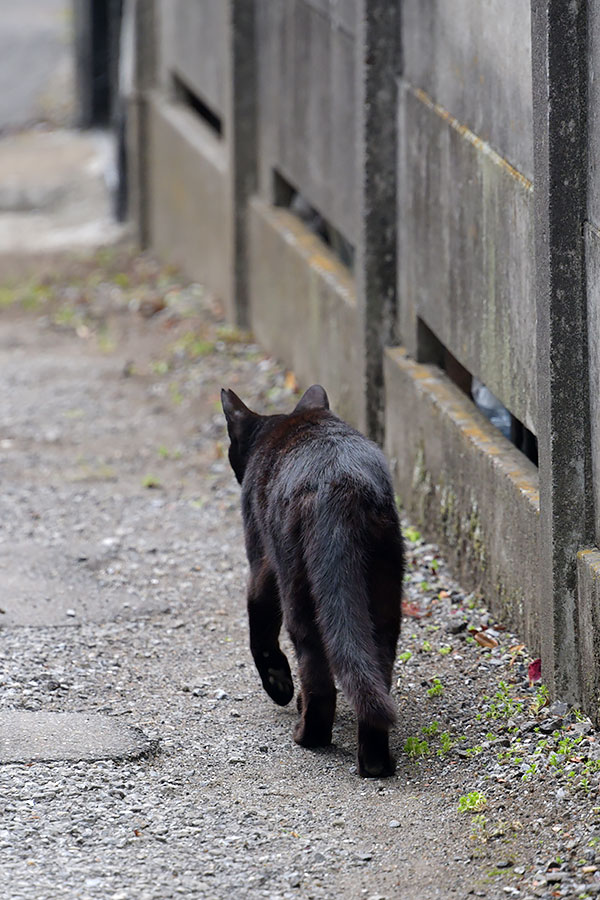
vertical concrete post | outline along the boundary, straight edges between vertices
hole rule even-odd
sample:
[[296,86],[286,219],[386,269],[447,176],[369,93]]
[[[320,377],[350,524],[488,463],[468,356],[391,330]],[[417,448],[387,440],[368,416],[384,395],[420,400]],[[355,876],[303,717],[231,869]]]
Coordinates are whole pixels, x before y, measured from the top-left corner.
[[157,27],[156,0],[126,0],[121,48],[121,62],[120,85],[126,105],[126,148],[127,206],[128,215],[135,222],[139,244],[146,248],[150,243],[149,209],[150,201],[149,155],[151,151],[149,139],[148,111],[149,93],[156,86],[157,70],[156,48],[157,44]]
[[396,227],[397,217],[396,194],[397,150],[397,80],[400,69],[400,0],[357,0],[357,85],[356,98],[357,120],[357,169],[359,222],[355,261],[358,308],[358,339],[361,352],[361,392],[360,425],[376,440],[383,440],[384,405],[383,354],[384,347],[394,342],[397,315],[396,304]]
[[531,0],[534,131],[535,247],[536,261],[538,385],[538,424],[541,522],[540,609],[543,678],[554,693],[572,702],[579,699],[576,554],[593,538],[585,279],[583,231],[586,195],[586,3],[581,0]]
[[233,282],[232,286],[233,308],[228,311],[230,319],[243,328],[249,326],[248,244],[248,230],[247,223],[249,199],[256,190],[257,182],[257,78],[254,0],[229,0],[230,50],[227,96],[228,113],[225,137],[228,147],[230,166]]

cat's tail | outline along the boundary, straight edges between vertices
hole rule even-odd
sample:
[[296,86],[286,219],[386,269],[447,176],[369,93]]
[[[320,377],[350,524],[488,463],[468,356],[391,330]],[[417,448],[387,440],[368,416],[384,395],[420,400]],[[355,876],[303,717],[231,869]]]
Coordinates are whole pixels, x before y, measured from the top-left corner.
[[[315,598],[316,616],[330,665],[344,691],[355,708],[359,721],[385,730],[395,722],[396,713],[382,667],[382,648],[378,645],[389,636],[375,634],[375,625],[371,613],[367,570],[372,547],[373,536],[361,498],[345,497],[342,509],[336,509],[339,503],[329,502],[321,508],[309,545],[312,558],[307,568],[312,575],[311,586]],[[378,598],[378,602],[396,602],[393,595],[388,598]]]

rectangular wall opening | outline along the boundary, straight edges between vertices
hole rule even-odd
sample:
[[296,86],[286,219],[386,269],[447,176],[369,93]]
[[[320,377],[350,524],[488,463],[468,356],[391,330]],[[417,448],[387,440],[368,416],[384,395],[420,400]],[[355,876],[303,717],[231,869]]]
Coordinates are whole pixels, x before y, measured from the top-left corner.
[[342,264],[353,272],[354,268],[355,248],[335,226],[317,209],[311,205],[298,189],[294,186],[277,170],[273,170],[273,195],[275,205],[285,208],[298,217],[308,229],[319,237],[330,249]]
[[172,72],[172,80],[174,91],[176,101],[186,106],[202,119],[215,134],[221,138],[223,135],[223,125],[221,117],[212,109],[176,74]]
[[535,465],[538,466],[538,449],[536,436],[495,397],[488,388],[466,369],[428,327],[422,319],[417,319],[417,361],[436,365],[445,372],[448,376],[501,433]]

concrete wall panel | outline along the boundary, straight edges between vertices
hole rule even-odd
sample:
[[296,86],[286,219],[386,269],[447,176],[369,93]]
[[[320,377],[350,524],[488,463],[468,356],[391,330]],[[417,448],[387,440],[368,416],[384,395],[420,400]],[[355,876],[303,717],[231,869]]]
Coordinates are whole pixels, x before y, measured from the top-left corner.
[[402,36],[405,79],[417,88],[424,90],[434,100],[491,146],[531,180],[533,171],[530,2],[525,0],[402,0]]
[[532,185],[474,135],[417,92],[405,86],[400,95],[399,164],[399,288],[401,315],[401,336],[411,351],[415,354],[415,320],[419,316],[460,362],[487,386],[522,421],[535,433],[536,399],[534,262],[532,210],[533,198]]
[[539,613],[535,599],[537,595],[537,566],[531,562],[539,556],[539,503],[537,471],[477,410],[471,402],[435,367],[415,364],[401,348],[387,350],[385,361],[386,411],[386,451],[391,464],[401,502],[410,518],[418,523],[428,537],[442,544],[454,570],[464,585],[481,593],[496,615],[522,635],[533,653],[538,651],[540,638]]
[[272,170],[277,170],[327,219],[351,242],[355,243],[357,198],[355,164],[355,60],[354,41],[346,29],[337,26],[335,17],[305,0],[290,0],[285,5],[276,0],[262,0],[257,9],[259,142],[261,162],[261,191],[264,198],[271,198]]
[[173,74],[178,76],[216,115],[225,116],[227,67],[229,55],[227,36],[228,4],[220,0],[160,0],[161,26],[159,31],[161,68],[163,83],[168,85]]
[[353,283],[346,270],[319,239],[312,234],[292,215],[281,209],[271,207],[256,198],[251,203],[250,220],[251,327],[260,343],[292,369],[304,387],[318,381],[327,389],[333,410],[350,422],[356,422],[358,403],[356,320],[356,303]]
[[149,105],[149,223],[151,243],[164,257],[181,266],[191,277],[199,280],[222,299],[231,315],[231,233],[230,194],[228,164],[223,145],[199,119],[185,107],[166,103],[154,94]]

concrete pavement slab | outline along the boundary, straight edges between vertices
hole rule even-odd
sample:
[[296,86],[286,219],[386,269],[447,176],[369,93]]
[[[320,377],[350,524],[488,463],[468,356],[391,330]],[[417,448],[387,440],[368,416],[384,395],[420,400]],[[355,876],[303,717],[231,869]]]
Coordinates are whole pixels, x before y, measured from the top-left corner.
[[157,742],[150,740],[139,730],[107,716],[85,713],[64,713],[20,710],[7,710],[0,712],[0,764],[5,763],[97,760],[102,759],[130,759],[148,755],[157,749]]

